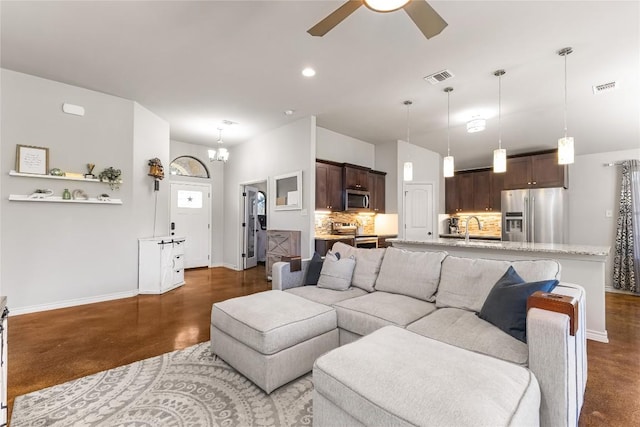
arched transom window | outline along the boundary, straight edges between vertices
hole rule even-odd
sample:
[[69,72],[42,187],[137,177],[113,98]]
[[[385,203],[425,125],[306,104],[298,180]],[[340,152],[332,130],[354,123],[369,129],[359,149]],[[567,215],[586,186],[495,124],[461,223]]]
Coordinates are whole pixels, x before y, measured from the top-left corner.
[[202,162],[195,158],[190,156],[180,156],[173,160],[170,165],[170,171],[171,175],[186,176],[190,177],[207,178],[211,177],[206,167]]

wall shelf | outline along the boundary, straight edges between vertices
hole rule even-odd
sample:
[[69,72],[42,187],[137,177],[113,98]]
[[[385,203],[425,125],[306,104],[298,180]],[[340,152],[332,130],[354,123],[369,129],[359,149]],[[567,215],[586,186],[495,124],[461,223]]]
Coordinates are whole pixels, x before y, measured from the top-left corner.
[[58,196],[52,196],[40,199],[31,198],[27,195],[16,195],[12,194],[8,196],[10,201],[33,202],[58,203],[73,203],[96,204],[103,204],[122,205],[122,199],[111,199],[106,201],[98,200],[97,198],[81,199],[77,199],[65,200]]
[[98,179],[76,178],[72,177],[60,176],[49,175],[31,174],[16,172],[15,170],[11,170],[9,173],[10,176],[14,176],[34,178],[42,178],[46,179],[65,180],[78,181],[89,182],[102,182]]

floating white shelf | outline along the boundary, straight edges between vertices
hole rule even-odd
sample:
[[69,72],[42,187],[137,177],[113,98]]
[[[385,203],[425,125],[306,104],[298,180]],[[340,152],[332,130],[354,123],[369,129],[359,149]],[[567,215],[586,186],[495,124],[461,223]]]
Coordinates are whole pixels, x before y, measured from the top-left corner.
[[96,179],[79,178],[62,176],[47,175],[39,174],[32,174],[16,172],[15,170],[11,170],[9,173],[10,176],[28,177],[33,178],[42,178],[47,179],[66,180],[78,181],[91,182],[100,182],[100,180],[96,178]]
[[122,199],[111,199],[106,201],[98,200],[97,198],[81,199],[77,199],[65,200],[58,196],[52,196],[40,199],[30,198],[26,195],[16,195],[12,194],[8,196],[10,201],[33,202],[61,203],[73,203],[96,204],[105,204],[122,205]]

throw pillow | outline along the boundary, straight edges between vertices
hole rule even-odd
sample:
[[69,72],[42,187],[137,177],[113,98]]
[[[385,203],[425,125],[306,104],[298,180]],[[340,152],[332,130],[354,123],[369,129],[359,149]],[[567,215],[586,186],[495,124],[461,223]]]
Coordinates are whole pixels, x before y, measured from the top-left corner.
[[317,288],[323,288],[343,291],[349,289],[356,262],[353,257],[340,257],[339,254],[329,251],[325,257],[325,260],[322,266],[320,277],[317,284]]
[[303,281],[303,286],[312,285],[316,285],[318,282],[323,264],[323,260],[321,256],[316,252],[315,252],[313,256],[309,262]]
[[478,316],[482,319],[494,325],[506,333],[523,342],[526,343],[526,306],[528,297],[536,291],[551,292],[558,285],[558,280],[553,279],[534,282],[524,282],[512,266],[507,271],[496,283],[490,292]]

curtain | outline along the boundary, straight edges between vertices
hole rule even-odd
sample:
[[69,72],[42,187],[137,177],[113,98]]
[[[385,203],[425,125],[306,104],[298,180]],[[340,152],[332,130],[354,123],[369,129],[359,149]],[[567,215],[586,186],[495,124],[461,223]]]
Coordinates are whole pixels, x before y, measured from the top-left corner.
[[627,160],[622,163],[622,179],[620,197],[620,204],[616,235],[613,280],[613,286],[618,289],[640,293],[640,171],[640,160]]

